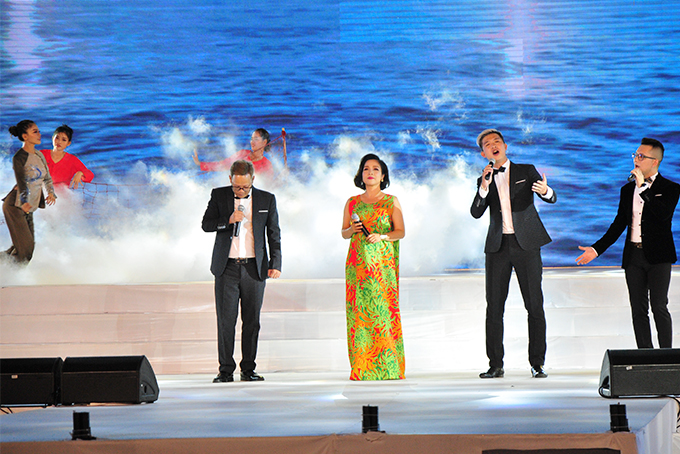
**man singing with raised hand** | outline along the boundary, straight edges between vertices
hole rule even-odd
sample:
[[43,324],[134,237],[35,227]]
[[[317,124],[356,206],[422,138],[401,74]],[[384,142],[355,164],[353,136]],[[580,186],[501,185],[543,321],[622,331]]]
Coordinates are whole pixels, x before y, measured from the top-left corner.
[[489,361],[489,370],[480,374],[480,378],[499,378],[504,376],[503,361],[504,356],[503,337],[504,331],[503,318],[511,274],[514,267],[528,316],[529,348],[529,361],[533,378],[546,378],[544,367],[546,348],[546,322],[543,308],[542,279],[542,261],[540,248],[551,240],[539,217],[534,205],[534,193],[548,203],[556,202],[556,194],[547,184],[545,176],[541,177],[533,165],[511,163],[506,156],[507,146],[500,131],[493,129],[488,129],[479,134],[477,141],[482,156],[489,161],[477,183],[478,187],[471,208],[473,218],[480,218],[488,207],[490,211],[490,223],[485,246],[486,302],[486,350]]

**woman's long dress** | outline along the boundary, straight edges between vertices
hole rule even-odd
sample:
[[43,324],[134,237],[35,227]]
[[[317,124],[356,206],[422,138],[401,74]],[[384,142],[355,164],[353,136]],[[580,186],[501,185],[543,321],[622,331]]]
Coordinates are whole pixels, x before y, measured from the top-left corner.
[[[346,302],[348,347],[351,366],[350,380],[361,380],[403,379],[405,368],[404,351],[399,306],[399,241],[380,241],[374,244],[369,243],[363,234],[356,233],[352,236],[346,263]],[[394,207],[394,197],[386,194],[381,200],[373,204],[368,204],[361,201],[359,195],[350,199],[349,212],[357,214],[366,228],[372,233],[386,234],[392,230],[392,214]]]

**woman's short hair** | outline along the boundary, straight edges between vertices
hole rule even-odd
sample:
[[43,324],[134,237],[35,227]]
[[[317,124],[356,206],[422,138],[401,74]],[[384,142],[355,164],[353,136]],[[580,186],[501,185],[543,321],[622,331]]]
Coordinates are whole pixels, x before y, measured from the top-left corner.
[[14,126],[10,126],[9,129],[10,134],[20,139],[18,140],[24,141],[23,136],[28,130],[31,126],[35,125],[35,122],[31,120],[21,120],[18,124]]
[[366,189],[366,187],[362,177],[363,169],[367,161],[371,160],[375,160],[379,162],[383,175],[383,179],[380,184],[380,189],[382,190],[388,187],[390,183],[389,178],[389,171],[386,163],[376,155],[371,153],[366,155],[362,158],[358,169],[356,174],[354,178],[354,182],[355,186],[361,189]]
[[262,128],[257,128],[254,132],[258,133],[258,135],[268,144],[264,147],[264,151],[270,151],[271,146],[270,141],[270,134],[266,129]]
[[52,136],[54,138],[57,134],[62,133],[64,133],[67,137],[70,143],[72,141],[73,131],[73,129],[68,126],[64,124],[56,128]]

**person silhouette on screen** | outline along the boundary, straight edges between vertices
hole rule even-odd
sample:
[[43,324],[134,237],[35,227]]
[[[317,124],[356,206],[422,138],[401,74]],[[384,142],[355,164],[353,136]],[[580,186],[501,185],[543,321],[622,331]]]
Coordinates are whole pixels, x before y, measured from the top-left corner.
[[197,149],[194,150],[193,159],[202,171],[222,171],[229,170],[232,163],[238,160],[246,160],[252,162],[256,174],[271,177],[275,174],[271,161],[263,154],[271,149],[269,132],[263,128],[258,128],[252,133],[250,142],[251,150],[244,149],[225,159],[220,161],[210,162],[203,162],[198,159]]

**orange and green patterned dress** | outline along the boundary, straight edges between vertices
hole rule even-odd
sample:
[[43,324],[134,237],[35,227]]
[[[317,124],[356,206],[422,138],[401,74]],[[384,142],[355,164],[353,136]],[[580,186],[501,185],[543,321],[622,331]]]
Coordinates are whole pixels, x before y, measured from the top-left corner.
[[[363,234],[357,232],[352,236],[346,263],[346,303],[348,348],[351,367],[350,380],[372,380],[403,379],[405,370],[404,348],[399,307],[399,241],[380,241],[374,244],[369,243]],[[373,204],[368,204],[361,201],[359,195],[351,198],[349,204],[349,214],[357,213],[363,224],[371,233],[386,234],[392,230],[391,218],[394,206],[394,197],[386,194],[381,200]]]

